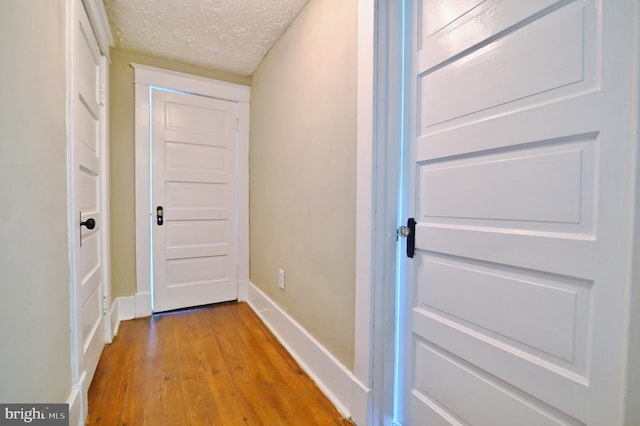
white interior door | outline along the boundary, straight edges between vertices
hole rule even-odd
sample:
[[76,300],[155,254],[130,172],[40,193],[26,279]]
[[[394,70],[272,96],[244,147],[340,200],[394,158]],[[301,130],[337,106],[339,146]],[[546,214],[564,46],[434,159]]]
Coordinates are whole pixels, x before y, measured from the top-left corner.
[[237,299],[238,294],[237,229],[237,175],[236,171],[237,103],[195,95],[152,89],[152,178],[153,254],[153,311],[158,312]]
[[83,385],[84,396],[91,381],[105,343],[105,330],[103,325],[104,311],[103,307],[104,289],[103,259],[104,217],[102,202],[102,157],[104,150],[101,134],[104,114],[104,106],[101,100],[101,66],[104,60],[100,52],[82,3],[72,2],[74,8],[72,35],[73,44],[72,61],[72,98],[71,102],[73,129],[72,179],[74,209],[72,222],[76,229],[74,243],[74,286],[72,319],[77,361],[76,377]]
[[632,2],[529,0],[423,0],[413,2],[412,109],[414,113],[411,173],[416,252],[409,264],[405,316],[407,326],[400,422],[409,425],[621,425],[625,328],[625,294],[629,281],[632,193],[631,69]]

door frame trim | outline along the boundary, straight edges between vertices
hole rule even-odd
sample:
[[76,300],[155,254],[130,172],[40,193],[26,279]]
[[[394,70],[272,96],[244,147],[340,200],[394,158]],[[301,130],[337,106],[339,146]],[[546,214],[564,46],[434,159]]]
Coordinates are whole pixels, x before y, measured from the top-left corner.
[[103,55],[110,63],[110,47],[115,45],[106,10],[103,0],[82,0],[99,47]]
[[138,64],[130,63],[134,70],[135,98],[135,193],[136,291],[134,301],[136,318],[152,315],[151,294],[151,274],[150,269],[151,255],[149,219],[152,214],[149,207],[151,198],[149,191],[150,134],[149,123],[150,118],[149,87],[154,86],[230,101],[237,103],[238,117],[237,177],[238,191],[237,205],[238,219],[238,300],[248,300],[249,268],[249,182],[248,178],[249,164],[249,109],[250,87]]
[[359,424],[388,425],[393,423],[395,317],[397,253],[396,229],[401,219],[398,214],[401,154],[400,143],[403,125],[400,113],[403,101],[402,84],[403,71],[402,64],[404,1],[360,0],[358,16],[358,73],[356,205],[356,242],[355,352],[354,373],[359,382],[368,388],[366,401],[354,401],[353,419]]

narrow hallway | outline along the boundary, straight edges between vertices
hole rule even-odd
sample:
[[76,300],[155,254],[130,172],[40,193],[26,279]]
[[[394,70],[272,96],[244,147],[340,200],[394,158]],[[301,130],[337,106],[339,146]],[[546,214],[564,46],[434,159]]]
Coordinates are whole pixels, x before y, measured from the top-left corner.
[[246,303],[226,303],[170,313],[123,322],[113,343],[105,347],[89,392],[89,408],[88,425],[334,425],[352,425],[349,420],[344,419],[265,326]]

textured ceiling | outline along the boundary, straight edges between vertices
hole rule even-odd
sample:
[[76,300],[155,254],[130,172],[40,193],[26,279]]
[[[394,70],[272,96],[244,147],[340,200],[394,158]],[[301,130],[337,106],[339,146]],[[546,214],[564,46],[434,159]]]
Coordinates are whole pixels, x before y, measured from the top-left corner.
[[209,68],[227,71],[245,76],[252,74],[264,56],[309,0],[104,0],[117,47],[124,49],[177,60]]

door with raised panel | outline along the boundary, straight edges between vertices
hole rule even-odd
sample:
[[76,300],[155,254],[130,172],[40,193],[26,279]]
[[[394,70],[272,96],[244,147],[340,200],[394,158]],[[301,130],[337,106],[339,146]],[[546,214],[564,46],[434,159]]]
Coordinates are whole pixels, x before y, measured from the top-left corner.
[[72,223],[76,228],[73,253],[74,285],[72,295],[72,331],[74,335],[73,344],[75,351],[73,370],[74,380],[81,384],[84,398],[98,363],[101,353],[106,341],[104,323],[105,302],[103,261],[104,257],[105,219],[102,192],[104,175],[102,169],[105,142],[101,135],[105,107],[101,95],[101,73],[107,61],[101,54],[82,2],[75,1],[71,3],[72,11],[71,31],[72,49],[71,87],[72,139],[72,178],[73,200]]
[[158,89],[151,89],[152,107],[152,165],[153,311],[158,312],[237,299],[237,173],[236,169],[237,125],[237,103],[207,97]]
[[412,110],[410,215],[415,215],[415,257],[407,262],[404,349],[399,422],[408,425],[615,425],[621,422],[625,328],[625,296],[629,281],[633,164],[628,158],[633,152],[631,124],[631,2],[528,0],[423,0],[413,2],[411,38],[413,70],[410,81]]

